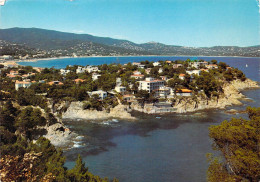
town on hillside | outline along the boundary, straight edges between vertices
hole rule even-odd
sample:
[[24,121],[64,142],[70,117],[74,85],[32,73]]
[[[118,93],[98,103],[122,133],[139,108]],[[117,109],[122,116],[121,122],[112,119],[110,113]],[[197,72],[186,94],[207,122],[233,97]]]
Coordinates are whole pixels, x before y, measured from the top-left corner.
[[242,71],[232,68],[225,63],[214,60],[209,62],[202,60],[192,60],[188,59],[184,61],[180,60],[172,61],[168,60],[155,62],[143,61],[124,64],[105,64],[97,66],[87,66],[69,65],[63,69],[31,67],[32,66],[20,66],[11,62],[5,62],[0,64],[1,83],[1,90],[0,95],[1,99],[6,99],[15,97],[21,105],[31,104],[32,105],[41,105],[44,109],[46,100],[51,99],[57,102],[62,101],[84,101],[84,109],[106,110],[119,104],[130,105],[135,102],[141,106],[145,104],[151,104],[160,107],[160,104],[171,106],[176,100],[176,98],[183,98],[187,97],[195,99],[198,95],[207,98],[217,97],[223,92],[222,85],[235,79],[246,80],[245,76]]

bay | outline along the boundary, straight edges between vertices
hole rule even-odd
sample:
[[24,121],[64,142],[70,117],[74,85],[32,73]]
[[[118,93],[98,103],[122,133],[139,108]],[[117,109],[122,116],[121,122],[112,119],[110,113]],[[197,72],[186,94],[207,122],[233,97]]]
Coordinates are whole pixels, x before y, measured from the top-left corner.
[[[121,181],[126,182],[138,181],[142,182],[159,181],[172,181],[181,182],[192,181],[197,182],[206,181],[206,173],[208,165],[206,157],[206,153],[220,154],[211,148],[212,142],[208,136],[208,130],[209,126],[218,124],[224,120],[228,120],[232,117],[240,117],[247,118],[246,114],[241,114],[233,115],[227,114],[222,110],[206,110],[200,112],[185,114],[149,115],[136,112],[132,114],[138,118],[138,122],[132,122],[121,120],[108,120],[97,123],[96,122],[76,121],[64,121],[66,125],[83,137],[82,141],[75,144],[74,148],[64,152],[67,158],[65,165],[69,168],[73,167],[77,154],[81,154],[89,169],[93,173],[102,177],[117,178]],[[259,69],[260,65],[260,58],[222,57],[198,57],[198,59],[203,59],[208,61],[213,59],[224,62],[243,71],[247,77],[256,81],[260,81]],[[110,57],[108,58],[79,58],[32,62],[25,62],[29,65],[43,67],[51,67],[62,68],[69,64],[86,65],[95,65],[114,62],[116,58]],[[228,107],[227,109],[233,108],[243,110],[248,106],[259,107],[259,103],[260,89],[243,91],[243,94],[252,99],[253,102],[249,102],[243,101],[244,105]],[[189,57],[118,57],[121,64],[129,62],[147,60],[151,61],[185,59]]]

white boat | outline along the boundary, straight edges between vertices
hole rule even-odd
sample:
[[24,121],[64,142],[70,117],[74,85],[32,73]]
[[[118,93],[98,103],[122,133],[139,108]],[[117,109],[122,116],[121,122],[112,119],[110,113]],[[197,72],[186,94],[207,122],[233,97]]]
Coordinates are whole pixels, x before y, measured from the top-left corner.
[[247,63],[246,66],[247,67],[248,67]]

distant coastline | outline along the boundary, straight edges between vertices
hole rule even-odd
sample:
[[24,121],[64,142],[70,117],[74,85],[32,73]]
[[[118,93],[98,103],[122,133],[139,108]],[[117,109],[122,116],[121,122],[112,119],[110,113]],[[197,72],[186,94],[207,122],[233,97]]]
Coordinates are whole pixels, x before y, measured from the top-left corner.
[[[101,58],[118,57],[188,57],[218,57],[220,58],[225,57],[229,57],[246,58],[259,58],[260,60],[260,57],[253,57],[235,56],[204,56],[196,55],[198,56],[186,55],[168,55],[139,55],[135,56],[86,56],[70,57],[66,56],[62,57],[57,57],[43,58],[39,58],[24,60],[10,60],[10,61],[19,63],[20,62],[36,62],[40,61],[57,60],[63,59],[80,58]],[[9,59],[8,61],[5,62],[9,62]]]

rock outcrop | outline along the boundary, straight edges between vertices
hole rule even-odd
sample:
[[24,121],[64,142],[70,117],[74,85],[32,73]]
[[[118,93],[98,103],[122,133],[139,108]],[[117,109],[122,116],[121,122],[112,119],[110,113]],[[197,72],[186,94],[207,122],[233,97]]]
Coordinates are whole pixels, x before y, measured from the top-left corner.
[[65,127],[64,124],[60,123],[57,123],[50,126],[46,127],[47,133],[44,137],[50,140],[53,145],[57,147],[69,147],[73,145],[72,140],[72,139],[76,138],[77,134],[73,132],[71,132],[69,128]]
[[83,103],[81,102],[72,102],[66,111],[62,114],[62,118],[65,119],[75,119],[94,120],[101,120],[113,118],[121,119],[134,120],[136,119],[128,112],[130,111],[128,107],[120,104],[115,107],[110,109],[110,112],[105,111],[89,110],[84,110],[82,106],[83,106]]
[[[258,83],[249,79],[244,80],[246,81],[235,80],[230,83],[225,83],[223,86],[223,94],[221,94],[218,98],[216,97],[209,99],[204,96],[199,96],[198,95],[196,99],[189,97],[185,97],[177,98],[175,103],[174,103],[172,107],[173,108],[172,110],[168,109],[167,112],[175,112],[180,113],[193,112],[199,110],[209,109],[213,109],[218,108],[223,109],[227,106],[234,105],[242,105],[241,101],[239,100],[245,97],[240,91],[245,89],[252,88],[259,88]],[[136,103],[135,103],[131,105],[131,109],[150,114],[155,113],[156,113],[156,107],[151,104],[146,104],[142,107]]]

